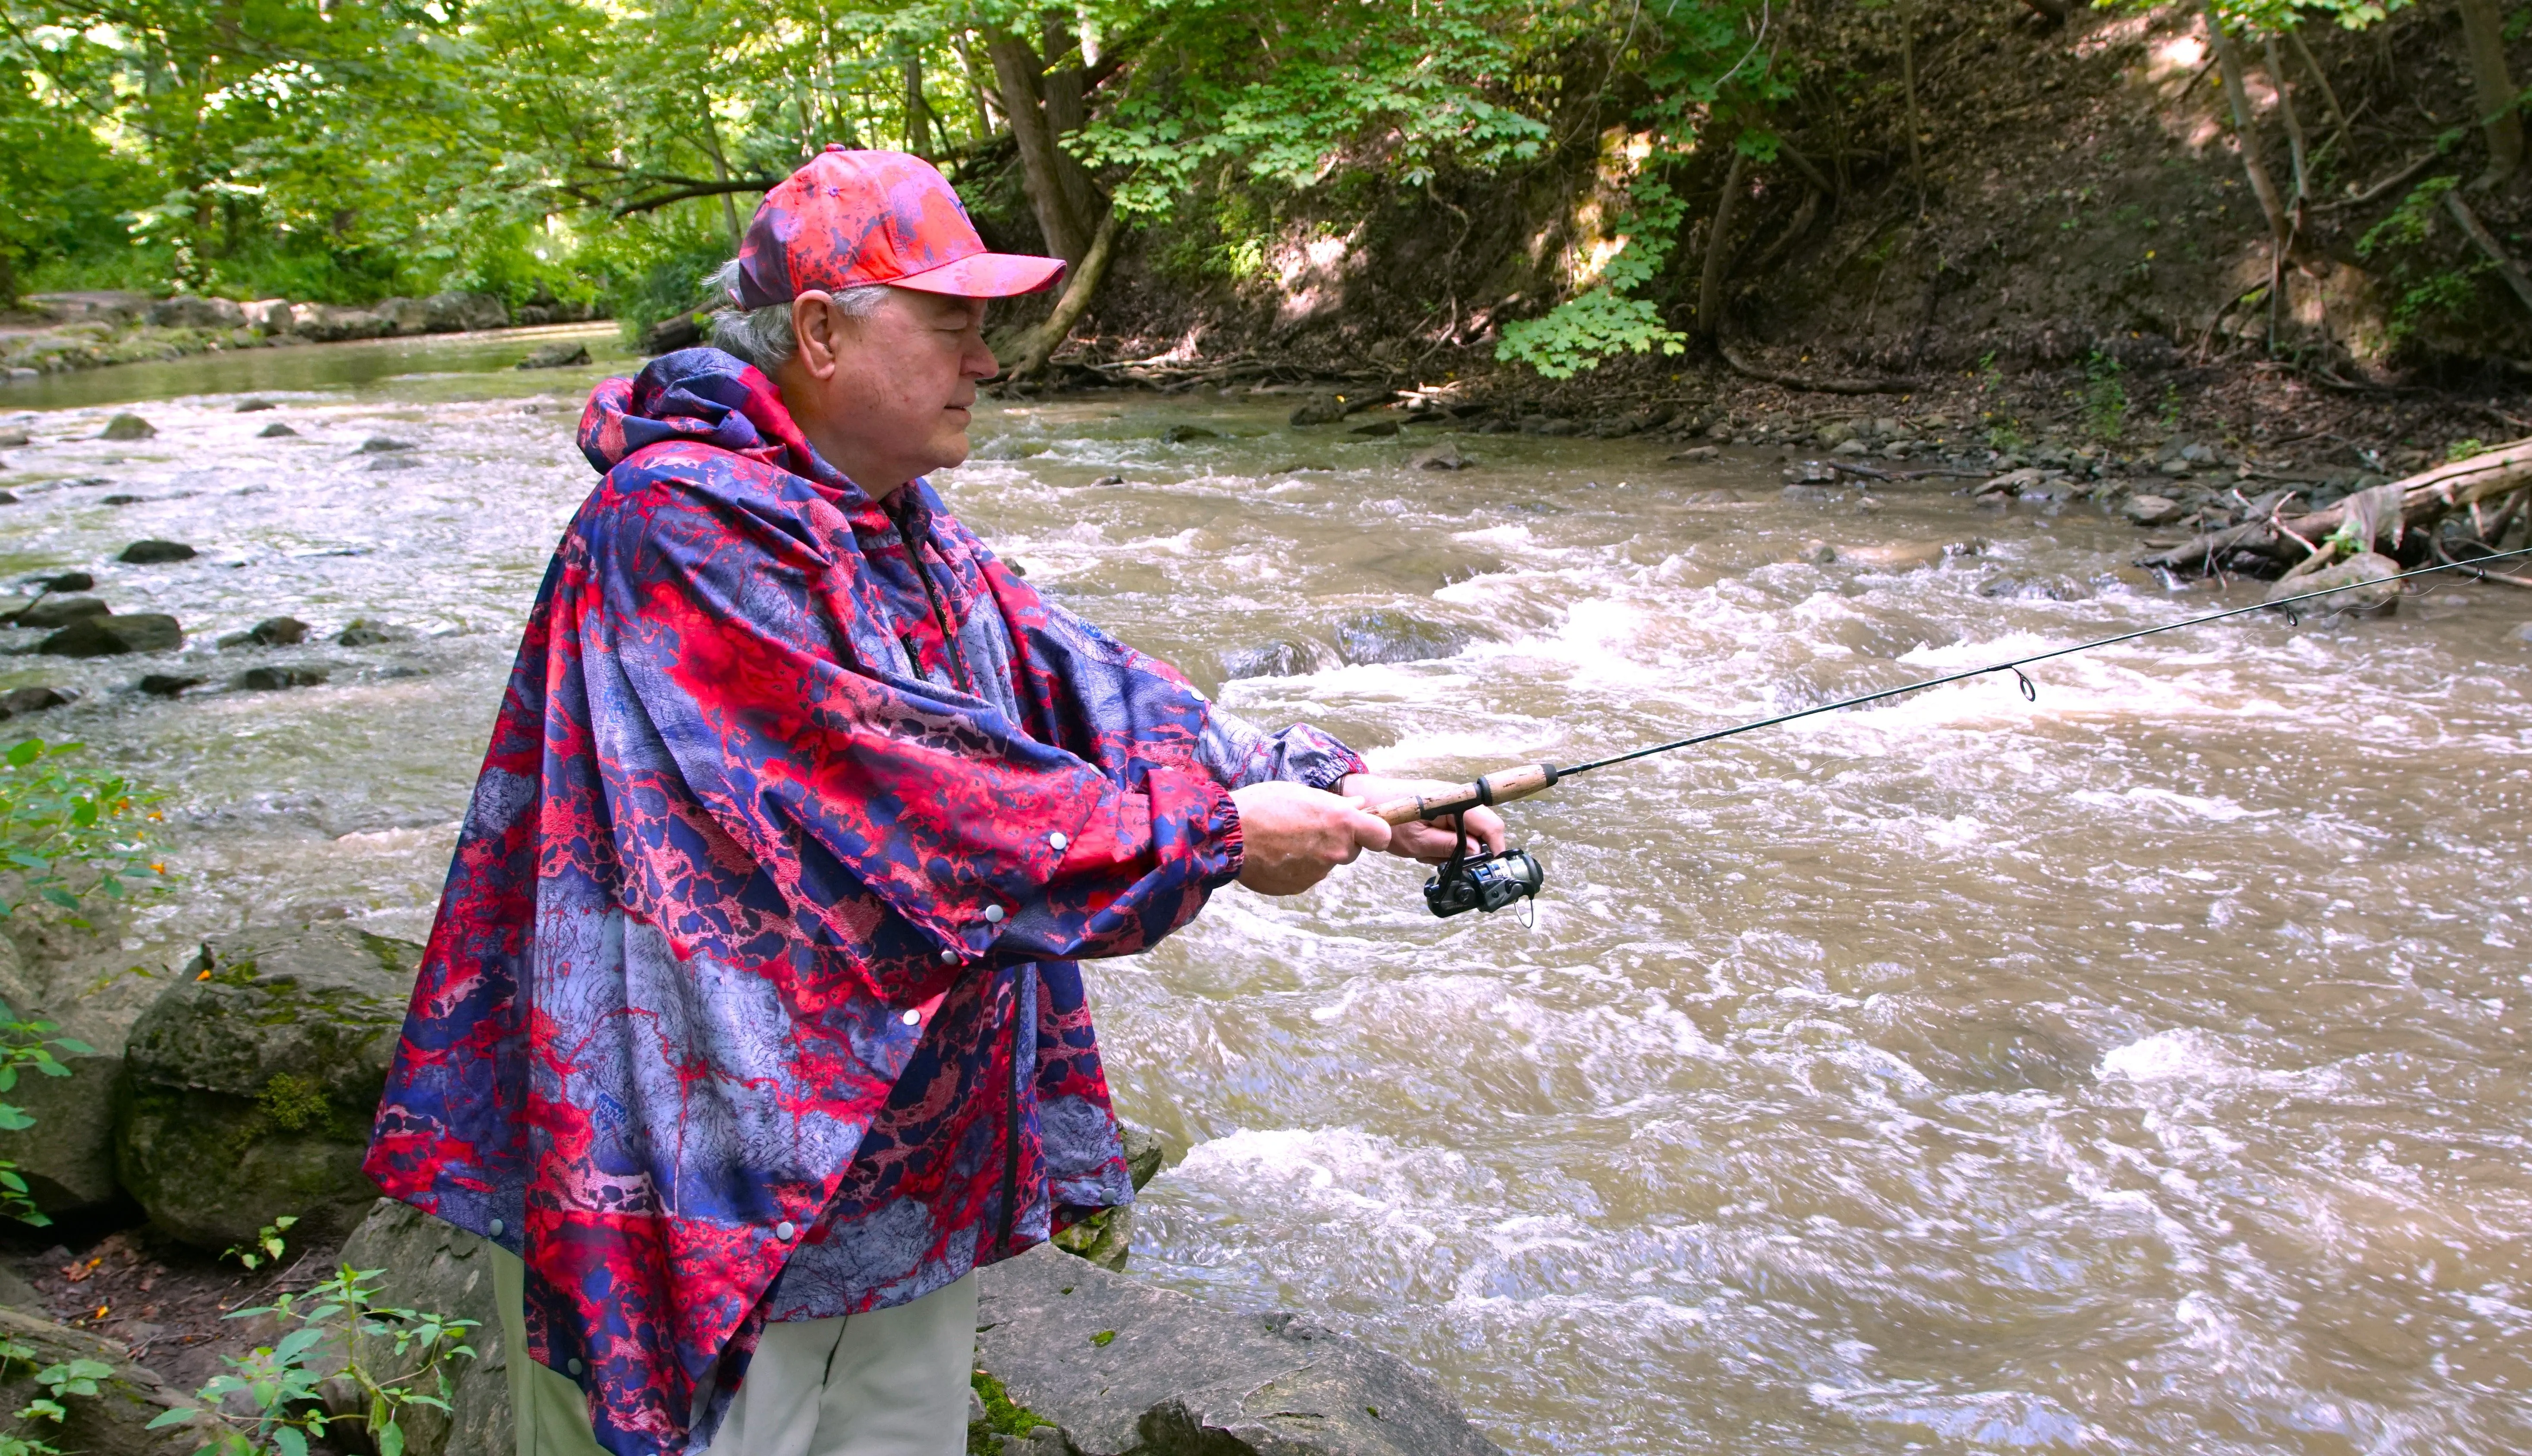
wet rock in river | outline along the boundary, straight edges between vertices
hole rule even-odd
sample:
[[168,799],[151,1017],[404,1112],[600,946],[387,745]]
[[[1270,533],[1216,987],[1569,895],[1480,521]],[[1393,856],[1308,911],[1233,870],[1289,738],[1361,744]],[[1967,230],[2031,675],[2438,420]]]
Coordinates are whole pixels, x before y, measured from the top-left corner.
[[0,490],[0,505],[11,505],[23,503],[21,499],[14,491]]
[[1457,627],[1429,622],[1395,610],[1383,609],[1353,614],[1338,621],[1335,631],[1339,651],[1347,662],[1357,664],[1389,664],[1445,658],[1459,653],[1473,640],[1471,633]]
[[411,630],[365,618],[354,618],[335,638],[336,644],[345,646],[358,647],[411,640],[414,635]]
[[1821,504],[1830,503],[1843,498],[1843,491],[1830,486],[1798,483],[1785,486],[1780,495],[1786,502]]
[[1314,670],[1313,654],[1303,645],[1290,642],[1278,641],[1251,647],[1226,648],[1218,655],[1225,681],[1265,677],[1298,676]]
[[91,574],[85,572],[70,572],[39,580],[35,584],[47,592],[78,592],[92,589],[96,582]]
[[357,449],[356,453],[374,455],[413,450],[418,447],[412,442],[400,440],[377,434],[367,439]]
[[115,493],[99,498],[98,504],[106,506],[120,506],[141,503],[146,498],[137,494],[126,493]]
[[410,455],[386,455],[373,458],[366,468],[373,473],[391,472],[422,468],[424,463],[420,458]]
[[1218,1311],[1189,1296],[1098,1268],[1046,1245],[981,1271],[977,1366],[1003,1383],[1011,1401],[1061,1426],[1064,1439],[1056,1448],[1090,1456],[1180,1449],[1230,1456],[1501,1456],[1428,1377],[1391,1357],[1289,1314],[1235,1314]]
[[77,691],[46,686],[26,686],[0,692],[0,718],[19,716],[69,704],[78,699]]
[[307,623],[285,615],[263,619],[245,631],[228,635],[219,639],[218,645],[224,648],[242,646],[280,646],[295,645],[305,641],[310,629]]
[[585,365],[592,362],[585,343],[573,341],[557,341],[541,346],[519,361],[515,367],[519,369],[536,369]]
[[140,691],[146,695],[164,698],[176,698],[189,689],[203,685],[208,679],[198,675],[150,674],[143,677],[137,685]]
[[2387,617],[2395,615],[2402,590],[2401,583],[2388,580],[2401,571],[2398,563],[2376,552],[2363,552],[2325,568],[2280,579],[2272,585],[2263,599],[2271,602],[2310,592],[2331,591],[2334,594],[2299,604],[2292,609],[2307,616],[2338,612],[2363,617]]
[[134,441],[153,437],[157,432],[154,426],[141,417],[128,413],[118,413],[110,419],[97,438],[112,441]]
[[1310,400],[1295,409],[1289,418],[1289,423],[1295,426],[1306,426],[1333,423],[1345,418],[1347,411],[1341,398],[1332,392],[1313,396]]
[[300,433],[285,422],[272,421],[257,432],[257,438],[270,438],[297,437]]
[[237,682],[241,688],[252,691],[281,691],[305,687],[320,686],[328,682],[329,672],[323,667],[281,665],[252,668],[241,674]]
[[183,977],[134,1024],[126,1048],[130,1092],[115,1136],[121,1182],[159,1228],[194,1246],[214,1251],[249,1239],[279,1214],[299,1214],[310,1237],[346,1229],[370,1210],[377,1192],[359,1169],[423,948],[336,924],[292,930],[248,931],[207,940]]
[[2122,514],[2139,526],[2150,527],[2164,525],[2176,520],[2183,514],[2184,508],[2178,501],[2158,495],[2141,494],[2132,496],[2121,507]]
[[1715,461],[1720,457],[1721,451],[1719,447],[1712,445],[1700,445],[1667,456],[1668,461],[1688,463],[1705,463]]
[[198,553],[196,547],[185,543],[151,538],[132,542],[116,557],[118,561],[128,564],[164,564],[192,560]]
[[1198,425],[1179,423],[1167,426],[1161,433],[1160,438],[1164,443],[1175,444],[1196,440],[1220,438],[1218,431]]
[[1394,436],[1399,433],[1401,427],[1396,420],[1380,420],[1353,427],[1350,432],[1354,435],[1369,438],[1376,438]]
[[2070,577],[2058,576],[1997,576],[1982,582],[1977,588],[1979,596],[1994,599],[2009,599],[2074,601],[2090,599],[2094,594],[2092,588]]
[[1417,469],[1432,471],[1458,471],[1471,468],[1475,463],[1462,454],[1455,443],[1446,443],[1439,449],[1412,462]]
[[100,598],[77,595],[63,596],[47,595],[19,613],[16,625],[26,628],[49,630],[61,628],[81,618],[109,615],[111,608]]
[[241,401],[235,408],[235,413],[254,413],[273,410],[277,407],[272,401],[259,397],[254,397]]
[[0,447],[24,447],[31,443],[30,436],[26,429],[14,427],[0,430]]
[[45,654],[84,657],[173,650],[182,645],[183,632],[173,615],[145,614],[93,616],[81,619],[49,635],[36,649]]

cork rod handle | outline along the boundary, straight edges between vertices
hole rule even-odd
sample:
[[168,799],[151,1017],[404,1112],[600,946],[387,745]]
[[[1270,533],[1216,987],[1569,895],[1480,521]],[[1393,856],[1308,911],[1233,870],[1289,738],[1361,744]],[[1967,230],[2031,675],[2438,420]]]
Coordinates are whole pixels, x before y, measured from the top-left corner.
[[1498,770],[1449,792],[1423,796],[1409,796],[1366,807],[1366,812],[1394,825],[1455,813],[1472,807],[1506,803],[1537,794],[1556,783],[1561,775],[1555,765],[1541,762]]

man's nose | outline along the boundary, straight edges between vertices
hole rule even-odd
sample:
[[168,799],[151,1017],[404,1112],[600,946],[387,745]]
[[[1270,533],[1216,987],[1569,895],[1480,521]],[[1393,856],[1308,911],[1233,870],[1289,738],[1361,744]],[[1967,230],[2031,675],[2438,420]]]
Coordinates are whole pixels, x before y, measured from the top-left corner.
[[990,348],[979,337],[963,352],[961,364],[963,376],[979,380],[989,380],[999,374],[999,363]]

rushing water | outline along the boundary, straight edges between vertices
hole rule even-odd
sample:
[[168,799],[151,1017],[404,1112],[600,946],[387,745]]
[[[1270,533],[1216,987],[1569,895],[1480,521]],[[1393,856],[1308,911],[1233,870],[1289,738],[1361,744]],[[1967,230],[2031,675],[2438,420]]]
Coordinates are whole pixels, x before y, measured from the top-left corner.
[[[2048,664],[2029,704],[2005,676],[1583,778],[1508,812],[1551,875],[1536,921],[1427,918],[1414,868],[1381,859],[1292,901],[1231,891],[1156,953],[1093,968],[1121,1111],[1165,1131],[1180,1157],[1147,1192],[1134,1257],[1143,1272],[1232,1306],[1294,1306],[1425,1367],[1513,1452],[2118,1450],[2485,1452],[2532,1447],[2532,1059],[2522,1036],[2532,992],[2532,655],[2525,598],[2466,586],[2410,601],[2388,622],[2235,622]],[[1367,441],[1283,426],[1291,401],[1117,396],[982,410],[979,459],[944,482],[952,504],[1044,590],[1194,675],[1256,722],[1319,721],[1395,772],[1441,775],[1595,753],[2236,601],[2249,589],[2173,592],[2124,567],[2135,533],[2087,514],[1998,516],[1930,489],[1880,506],[1781,500],[1773,454],[1670,466],[1653,443],[1474,437],[1458,475],[1409,469],[1435,436]],[[0,511],[0,571],[93,569],[118,609],[174,611],[194,635],[182,658],[77,665],[27,657],[0,682],[72,682],[89,696],[42,719],[168,789],[181,889],[140,919],[121,953],[144,961],[232,925],[345,913],[386,933],[421,934],[524,611],[557,531],[593,478],[570,442],[577,397],[599,370],[514,374],[501,343],[342,348],[179,366],[87,376],[20,417],[37,443],[6,454],[23,505]],[[215,638],[283,611],[332,632],[361,615],[416,633],[385,646],[217,651]],[[1449,656],[1362,663],[1362,616],[1389,611],[1468,636]],[[116,393],[220,390],[149,403],[156,439],[119,446],[92,437]],[[329,664],[328,686],[279,694],[219,690],[248,659]],[[198,543],[196,562],[122,568],[110,554],[141,535]],[[175,702],[130,690],[144,669],[213,680]],[[1291,675],[1223,679],[1276,641]],[[273,413],[231,413],[245,388],[286,390]],[[420,448],[360,455],[373,434]]]

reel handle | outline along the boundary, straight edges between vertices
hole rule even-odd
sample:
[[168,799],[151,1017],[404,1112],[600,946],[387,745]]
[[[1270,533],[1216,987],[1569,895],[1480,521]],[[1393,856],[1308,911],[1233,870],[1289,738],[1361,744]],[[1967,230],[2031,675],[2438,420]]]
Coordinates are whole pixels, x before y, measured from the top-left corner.
[[1409,796],[1366,807],[1366,812],[1393,825],[1435,818],[1476,807],[1505,803],[1537,794],[1557,783],[1561,775],[1555,764],[1540,762],[1497,770],[1447,793],[1430,796]]

